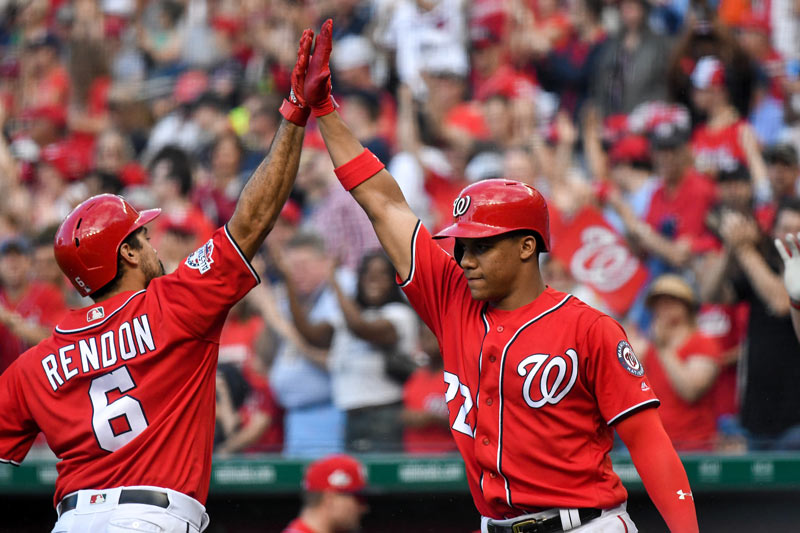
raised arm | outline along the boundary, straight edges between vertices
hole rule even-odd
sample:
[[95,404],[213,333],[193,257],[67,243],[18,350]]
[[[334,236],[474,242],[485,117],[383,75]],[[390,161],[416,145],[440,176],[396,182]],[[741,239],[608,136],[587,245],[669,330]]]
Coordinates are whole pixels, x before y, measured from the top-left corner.
[[297,61],[291,76],[292,90],[289,98],[280,108],[284,117],[274,138],[268,154],[248,181],[241,194],[234,213],[227,225],[228,230],[248,260],[252,259],[258,249],[273,226],[281,209],[288,197],[297,173],[305,125],[309,112],[303,97],[305,76],[308,65],[313,34],[312,30],[305,30],[300,40]]
[[[411,241],[418,218],[411,210],[394,178],[380,165],[364,156],[365,149],[341,119],[331,100],[329,59],[331,50],[331,29],[332,23],[329,19],[324,24],[316,41],[315,50],[309,65],[305,88],[306,101],[318,119],[320,130],[340,179],[369,217],[383,247],[401,278],[407,278],[411,270]],[[352,179],[343,178],[345,174]]]

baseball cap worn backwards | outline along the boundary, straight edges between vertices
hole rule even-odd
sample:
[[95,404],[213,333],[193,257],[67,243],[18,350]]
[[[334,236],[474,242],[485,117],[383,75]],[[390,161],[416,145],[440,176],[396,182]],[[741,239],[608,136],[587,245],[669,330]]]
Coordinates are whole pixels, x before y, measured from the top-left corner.
[[309,492],[316,492],[331,491],[344,493],[359,494],[366,486],[366,474],[364,466],[354,458],[344,454],[336,454],[314,461],[307,468],[304,478],[304,489]]

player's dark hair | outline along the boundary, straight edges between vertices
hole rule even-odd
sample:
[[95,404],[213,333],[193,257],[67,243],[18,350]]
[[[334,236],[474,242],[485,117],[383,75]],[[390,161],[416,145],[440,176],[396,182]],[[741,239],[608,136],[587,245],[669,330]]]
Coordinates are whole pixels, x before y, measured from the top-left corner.
[[[364,255],[359,265],[357,273],[357,282],[356,301],[362,309],[373,307],[378,307],[395,302],[404,302],[402,294],[398,286],[394,281],[394,267],[386,255],[381,251],[374,251]],[[368,302],[364,293],[363,286],[363,278],[371,262],[376,259],[384,262],[392,279],[385,298],[380,304],[376,305]]]
[[544,240],[538,232],[531,230],[524,229],[510,232],[505,235],[509,238],[519,238],[527,236],[533,236],[536,241],[536,256],[538,260],[539,255],[544,252],[545,248]]
[[[102,299],[107,295],[118,287],[125,272],[124,263],[121,255],[118,250],[117,255],[117,265],[115,277],[108,283],[90,295],[93,300],[97,301]],[[139,234],[144,231],[144,226],[136,230],[126,237],[120,245],[120,249],[123,244],[127,244],[131,249],[140,250],[143,246],[138,237]]]

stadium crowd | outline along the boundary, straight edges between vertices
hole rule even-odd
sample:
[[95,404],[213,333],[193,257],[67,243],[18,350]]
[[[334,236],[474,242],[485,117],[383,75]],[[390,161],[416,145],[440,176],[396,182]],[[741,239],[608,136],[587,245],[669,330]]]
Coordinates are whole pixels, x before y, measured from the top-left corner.
[[[553,252],[543,257],[545,282],[607,312],[623,324],[662,404],[658,410],[678,451],[734,451],[800,448],[800,353],[773,239],[800,232],[800,0],[706,0],[7,0],[0,17],[0,369],[49,333],[67,308],[86,306],[56,266],[51,245],[58,224],[77,203],[100,192],[122,194],[138,208],[162,207],[150,234],[169,273],[231,216],[243,183],[264,157],[277,127],[300,32],[328,17],[334,17],[333,90],[343,116],[361,142],[387,165],[414,210],[433,232],[449,222],[458,190],[474,181],[505,176],[536,186],[549,200]],[[222,335],[217,382],[216,453],[281,452],[288,456],[315,456],[338,451],[453,452],[437,341],[406,304],[366,216],[336,181],[325,146],[310,122],[295,188],[255,265],[264,280],[230,314]]]

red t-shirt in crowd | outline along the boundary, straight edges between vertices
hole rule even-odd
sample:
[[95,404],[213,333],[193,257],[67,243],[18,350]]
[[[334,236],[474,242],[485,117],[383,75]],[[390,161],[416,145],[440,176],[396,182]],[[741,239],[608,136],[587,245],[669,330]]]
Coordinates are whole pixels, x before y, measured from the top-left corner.
[[[0,305],[18,314],[27,320],[49,328],[55,326],[64,315],[67,309],[62,292],[56,285],[42,282],[34,282],[29,285],[22,298],[15,302],[10,301],[4,290],[0,289]],[[17,359],[17,357],[30,347],[21,339],[8,330],[4,325],[0,324],[0,375]]]
[[673,191],[668,190],[664,184],[660,185],[653,195],[648,212],[645,219],[656,231],[663,235],[674,238],[687,237],[695,245],[699,237],[704,236],[708,231],[704,222],[708,212],[714,203],[716,194],[714,183],[707,177],[692,169],[688,169],[677,187]]
[[[694,403],[690,403],[680,397],[673,388],[656,352],[655,348],[651,346],[647,352],[647,356],[644,362],[651,385],[655,393],[661,401],[661,407],[659,411],[664,427],[677,450],[713,450],[716,431],[716,410],[714,404],[714,396],[709,391]],[[708,357],[718,364],[721,356],[721,350],[717,341],[704,335],[698,331],[691,335],[677,351],[677,355],[680,361],[685,362],[690,356],[701,355]]]
[[121,293],[101,302],[66,314],[50,337],[20,356],[0,379],[0,462],[18,464],[23,460],[40,430],[58,459],[54,504],[73,491],[139,485],[170,488],[205,503],[209,488],[215,416],[215,380],[220,332],[230,307],[258,283],[258,277],[226,229],[221,227],[207,243],[190,255],[175,272],[152,280],[146,289]]
[[716,176],[719,172],[733,170],[737,167],[747,165],[744,151],[739,141],[739,131],[744,122],[740,120],[726,127],[714,130],[710,129],[707,125],[702,125],[695,130],[691,140],[691,147],[694,157],[695,167],[698,171],[711,176]]
[[[749,305],[746,301],[733,304],[707,304],[703,305],[697,318],[698,328],[703,334],[718,341],[724,357],[734,350],[740,350],[746,336],[749,311]],[[714,397],[713,403],[715,407],[715,418],[727,414],[738,414],[737,387],[737,366],[735,362],[731,362],[722,368],[718,377],[709,393]]]
[[[420,368],[413,372],[404,386],[404,405],[407,410],[422,411],[440,415],[446,419],[448,415],[445,393],[446,388],[442,369],[434,370],[427,368]],[[447,452],[456,450],[456,446],[448,427],[444,425],[433,425],[425,427],[407,427],[404,431],[404,441],[405,451],[411,453],[426,453]]]
[[283,447],[283,409],[275,398],[270,386],[267,376],[255,371],[247,361],[243,368],[243,374],[245,379],[251,387],[251,391],[245,402],[239,410],[239,414],[243,425],[248,425],[255,413],[261,412],[269,416],[270,422],[266,430],[257,441],[244,451],[249,452],[279,452]]

